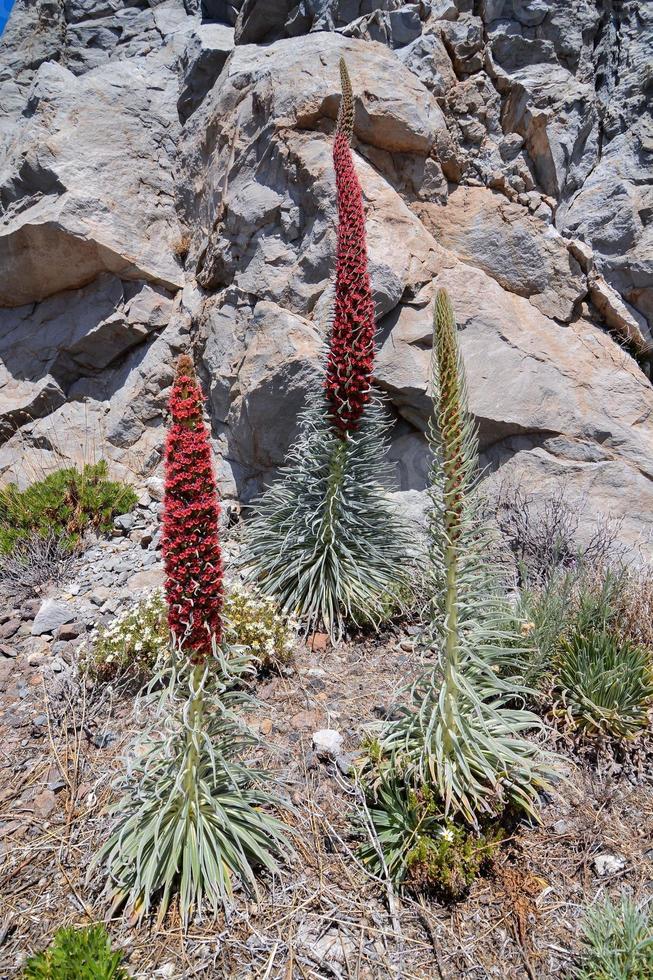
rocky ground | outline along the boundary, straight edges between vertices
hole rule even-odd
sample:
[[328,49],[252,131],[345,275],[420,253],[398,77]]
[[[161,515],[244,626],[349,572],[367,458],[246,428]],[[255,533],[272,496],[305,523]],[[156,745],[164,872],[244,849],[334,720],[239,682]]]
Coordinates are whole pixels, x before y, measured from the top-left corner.
[[394,895],[384,882],[371,877],[356,863],[353,817],[361,803],[346,772],[366,730],[385,714],[421,664],[413,627],[401,623],[376,640],[359,637],[333,648],[320,633],[297,646],[293,662],[279,674],[260,676],[253,687],[260,704],[249,720],[270,748],[268,763],[282,776],[295,809],[288,819],[297,831],[298,863],[281,881],[263,881],[258,901],[238,895],[238,908],[228,921],[198,921],[184,938],[173,913],[160,931],[111,917],[100,874],[85,880],[88,863],[107,833],[114,781],[123,769],[122,760],[148,720],[130,691],[81,680],[76,669],[77,651],[91,627],[161,579],[154,515],[160,485],[153,482],[131,521],[118,518],[117,537],[91,547],[68,580],[2,614],[0,628],[0,977],[16,977],[25,955],[43,947],[58,926],[109,917],[113,942],[125,950],[134,977],[274,979],[362,978],[566,978],[579,948],[579,924],[585,906],[599,894],[619,895],[625,888],[640,898],[653,893],[653,787],[645,758],[626,767],[580,759],[564,741],[548,740],[558,754],[564,778],[542,805],[542,827],[521,825],[501,852],[493,872],[476,881],[467,899],[452,905]]

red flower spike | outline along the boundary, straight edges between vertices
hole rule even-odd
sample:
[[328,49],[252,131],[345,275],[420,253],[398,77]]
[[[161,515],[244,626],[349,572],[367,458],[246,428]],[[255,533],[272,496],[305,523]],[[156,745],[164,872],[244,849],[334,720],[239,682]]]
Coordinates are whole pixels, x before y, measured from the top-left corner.
[[371,396],[371,384],[374,360],[375,316],[368,270],[364,213],[361,188],[356,174],[349,141],[353,128],[353,97],[346,66],[341,58],[342,98],[333,150],[333,156],[336,179],[339,227],[338,231],[334,318],[330,340],[325,383],[326,396],[330,404],[333,422],[343,436],[356,429],[365,406]]
[[223,573],[219,534],[219,507],[208,433],[202,417],[203,397],[190,357],[183,355],[179,360],[169,403],[172,420],[165,444],[165,485],[162,540],[169,628],[173,637],[194,663],[200,662],[211,652],[213,636],[218,644],[222,636]]

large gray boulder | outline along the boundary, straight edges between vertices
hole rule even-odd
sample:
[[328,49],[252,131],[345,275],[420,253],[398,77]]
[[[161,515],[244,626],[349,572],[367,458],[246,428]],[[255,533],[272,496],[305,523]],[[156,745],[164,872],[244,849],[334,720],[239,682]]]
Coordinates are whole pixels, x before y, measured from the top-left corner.
[[111,68],[99,68],[78,78],[57,63],[46,62],[36,71],[27,105],[14,132],[0,176],[0,194],[4,212],[0,226],[0,305],[21,306],[68,289],[86,285],[103,271],[125,278],[146,279],[174,290],[182,284],[182,272],[173,250],[180,233],[175,210],[171,160],[167,153],[174,146],[176,79],[168,70],[161,70],[158,89],[146,68],[132,62],[125,63],[117,77]]
[[232,28],[218,24],[202,24],[190,33],[180,60],[181,75],[180,80],[180,91],[177,107],[181,123],[185,122],[200,104],[215,83],[234,45],[234,33]]
[[482,269],[508,291],[528,298],[532,305],[548,316],[567,322],[573,319],[588,291],[586,277],[559,232],[551,225],[516,202],[511,202],[498,192],[479,187],[461,187],[450,195],[446,207],[431,205],[422,207],[421,212],[425,224],[440,243],[465,261]]
[[84,377],[96,377],[131,348],[142,344],[149,335],[166,327],[171,318],[172,300],[163,289],[143,283],[124,282],[108,274],[102,274],[91,285],[79,290],[62,292],[38,304],[0,310],[0,431],[6,439],[21,425],[47,414],[64,402],[73,383]]
[[590,515],[610,513],[623,519],[621,537],[634,548],[651,533],[652,388],[645,372],[652,342],[650,43],[653,15],[644,4],[562,0],[430,0],[411,3],[394,0],[183,0],[17,0],[0,51],[0,475],[25,481],[28,473],[103,455],[119,475],[140,481],[159,473],[170,384],[178,352],[192,348],[205,388],[222,493],[248,501],[273,476],[297,430],[297,415],[320,380],[320,357],[332,309],[336,214],[331,139],[339,103],[338,58],[346,56],[356,91],[354,157],[366,208],[371,281],[379,326],[378,384],[387,393],[393,424],[390,456],[397,464],[400,508],[421,514],[428,473],[426,442],[432,301],[436,285],[447,285],[456,306],[473,410],[479,423],[483,456],[497,485],[509,476],[547,492],[561,486]]

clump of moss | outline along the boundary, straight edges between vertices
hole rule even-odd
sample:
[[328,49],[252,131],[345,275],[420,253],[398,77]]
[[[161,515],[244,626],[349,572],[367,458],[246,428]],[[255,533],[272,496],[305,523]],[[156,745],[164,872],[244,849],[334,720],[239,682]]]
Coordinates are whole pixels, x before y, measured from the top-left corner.
[[99,924],[80,929],[70,928],[62,928],[58,930],[50,946],[45,951],[30,958],[26,963],[23,974],[23,980],[129,980],[129,975],[121,965],[123,954],[119,951],[112,952],[108,935],[103,925]]
[[433,893],[446,900],[457,900],[464,896],[478,875],[490,868],[495,854],[506,835],[506,830],[501,825],[495,825],[478,834],[451,821],[441,827],[439,833],[419,836],[415,845],[408,854],[406,860],[407,867],[406,886],[411,890],[421,893]]
[[21,543],[34,535],[57,538],[72,552],[87,532],[93,531],[99,534],[110,534],[114,518],[131,510],[137,502],[137,496],[133,488],[123,483],[108,479],[108,464],[102,460],[97,463],[84,465],[81,470],[75,467],[63,468],[52,473],[21,491],[14,483],[0,489],[0,552],[8,554],[20,547]]

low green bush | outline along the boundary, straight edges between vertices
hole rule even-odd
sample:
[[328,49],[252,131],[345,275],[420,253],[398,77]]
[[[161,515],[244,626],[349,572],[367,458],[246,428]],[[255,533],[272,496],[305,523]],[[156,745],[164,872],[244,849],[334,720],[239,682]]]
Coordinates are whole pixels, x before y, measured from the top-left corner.
[[[81,663],[91,676],[103,681],[109,681],[123,677],[142,683],[149,681],[166,658],[170,645],[170,636],[167,620],[167,611],[163,590],[157,589],[144,599],[118,615],[109,626],[100,628],[91,634],[89,647],[81,656]],[[231,645],[245,647],[262,669],[277,668],[290,660],[296,629],[295,624],[281,615],[275,602],[268,598],[259,596],[241,586],[232,586],[225,597],[223,610],[225,641]]]
[[86,532],[93,531],[100,534],[110,534],[115,516],[129,512],[137,502],[137,496],[133,488],[120,482],[108,479],[108,468],[105,460],[94,464],[84,465],[81,470],[74,467],[59,469],[21,491],[14,483],[0,489],[0,552],[11,553],[24,540],[36,534],[45,537],[53,536],[59,539],[71,550],[78,544]]
[[[388,875],[396,887],[416,893],[434,894],[445,900],[454,901],[463,897],[479,874],[490,868],[496,852],[507,832],[501,821],[490,821],[477,831],[444,816],[444,808],[434,793],[426,787],[417,791],[394,776],[385,776],[377,788],[372,805],[367,810],[368,822],[360,833],[366,837],[359,849],[359,857],[372,872],[382,877]],[[374,746],[371,742],[367,747],[370,754],[374,755]]]
[[653,662],[650,651],[626,640],[622,640],[606,629],[574,634],[562,642],[556,665],[554,688],[555,713],[564,718],[572,729],[591,736],[605,736],[616,739],[636,737],[648,727],[648,712],[653,704]]
[[476,834],[468,828],[449,822],[441,830],[437,837],[420,837],[415,846],[407,855],[407,883],[412,891],[433,893],[447,900],[456,900],[465,896],[477,876],[491,867],[495,854],[507,832],[499,825]]
[[112,952],[109,937],[103,925],[97,924],[80,929],[70,928],[60,928],[47,950],[30,958],[24,967],[23,976],[24,980],[129,980],[129,975],[121,965],[123,955],[120,951]]
[[623,896],[618,904],[609,899],[598,902],[587,911],[583,929],[585,951],[581,960],[581,964],[574,974],[575,980],[653,980],[653,916],[650,904],[638,906],[629,896]]

